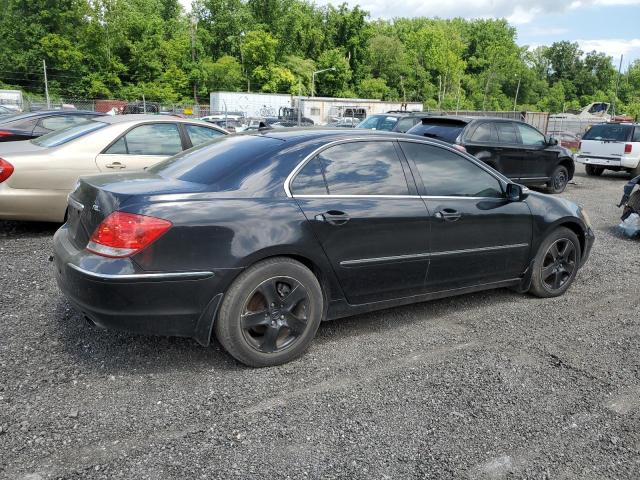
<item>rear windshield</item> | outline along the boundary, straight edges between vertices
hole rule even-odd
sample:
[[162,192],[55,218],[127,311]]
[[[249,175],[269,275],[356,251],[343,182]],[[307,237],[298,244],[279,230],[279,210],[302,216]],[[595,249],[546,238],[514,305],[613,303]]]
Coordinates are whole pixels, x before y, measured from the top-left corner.
[[421,136],[429,138],[433,138],[444,141],[448,143],[454,143],[456,139],[467,125],[462,123],[454,123],[446,122],[430,121],[427,123],[419,123],[405,133]]
[[613,124],[599,124],[592,127],[586,132],[582,138],[584,140],[615,141],[625,142],[630,140],[633,132],[633,125]]
[[355,127],[357,128],[370,129],[388,131],[392,131],[398,121],[398,117],[383,115],[374,115],[367,118]]
[[53,147],[58,146],[97,130],[106,126],[107,124],[101,122],[89,120],[89,121],[82,123],[60,130],[49,133],[32,140],[31,141],[33,144],[44,147]]
[[225,176],[244,167],[248,162],[282,144],[282,140],[263,136],[245,135],[238,136],[221,136],[201,146],[196,147],[179,154],[150,167],[148,171],[165,177],[184,181],[211,185],[221,183]]

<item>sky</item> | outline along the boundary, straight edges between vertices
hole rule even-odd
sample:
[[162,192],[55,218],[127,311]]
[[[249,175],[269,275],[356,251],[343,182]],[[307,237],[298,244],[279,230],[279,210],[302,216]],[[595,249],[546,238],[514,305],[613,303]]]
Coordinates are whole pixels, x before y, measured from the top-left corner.
[[[398,2],[386,0],[345,0],[351,6],[359,5],[365,10],[369,11],[372,18],[414,17],[419,16],[450,18],[454,17],[475,18],[505,18],[518,29],[518,44],[527,46],[549,45],[555,41],[566,40],[578,42],[585,52],[593,50],[601,51],[615,58],[613,62],[617,67],[621,55],[624,55],[623,71],[632,60],[640,59],[640,0],[405,0]],[[315,0],[320,5],[329,3],[340,4],[342,0],[333,1]],[[180,0],[188,11],[191,0]]]

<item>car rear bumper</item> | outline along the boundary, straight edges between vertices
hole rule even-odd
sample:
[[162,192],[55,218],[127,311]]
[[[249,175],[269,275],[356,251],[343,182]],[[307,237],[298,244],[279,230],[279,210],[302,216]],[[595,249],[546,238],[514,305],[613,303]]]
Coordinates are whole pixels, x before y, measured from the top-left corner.
[[576,162],[587,165],[593,165],[612,168],[627,168],[632,169],[636,167],[640,161],[640,158],[636,157],[623,156],[618,158],[610,158],[594,156],[587,156],[579,155],[575,158]]
[[209,343],[214,318],[225,288],[237,272],[236,268],[211,271],[187,272],[142,272],[131,259],[113,259],[97,256],[85,250],[79,250],[69,240],[68,230],[64,224],[54,235],[54,262],[56,279],[59,287],[75,308],[95,324],[101,327],[143,334],[192,337],[205,346]]

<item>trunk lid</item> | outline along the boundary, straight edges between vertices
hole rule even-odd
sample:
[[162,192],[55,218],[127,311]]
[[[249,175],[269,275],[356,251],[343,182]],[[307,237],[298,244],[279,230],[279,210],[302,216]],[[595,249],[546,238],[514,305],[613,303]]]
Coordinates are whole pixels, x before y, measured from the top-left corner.
[[75,188],[69,196],[67,216],[67,223],[72,241],[77,248],[84,248],[98,225],[111,213],[120,209],[127,200],[140,195],[148,196],[157,194],[186,193],[198,192],[204,189],[204,185],[172,179],[164,178],[158,175],[145,172],[133,172],[129,174],[108,174],[94,175],[80,178]]

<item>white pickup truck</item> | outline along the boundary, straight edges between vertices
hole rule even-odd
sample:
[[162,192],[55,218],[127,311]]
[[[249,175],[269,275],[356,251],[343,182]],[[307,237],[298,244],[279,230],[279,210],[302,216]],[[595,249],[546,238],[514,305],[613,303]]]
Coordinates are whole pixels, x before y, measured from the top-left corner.
[[581,140],[579,151],[575,158],[576,162],[584,164],[588,175],[597,176],[601,175],[605,169],[616,171],[630,171],[633,177],[640,175],[640,125],[628,123],[604,123],[592,126],[583,136]]

